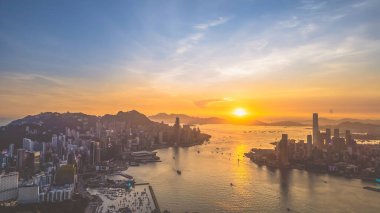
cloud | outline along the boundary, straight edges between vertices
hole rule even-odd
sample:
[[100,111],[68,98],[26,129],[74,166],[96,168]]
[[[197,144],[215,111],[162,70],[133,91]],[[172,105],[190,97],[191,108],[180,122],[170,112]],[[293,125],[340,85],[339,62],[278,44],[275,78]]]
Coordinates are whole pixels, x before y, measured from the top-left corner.
[[301,1],[302,6],[299,7],[299,9],[312,10],[318,10],[324,8],[324,7],[326,4],[326,2],[324,1],[320,2],[322,1],[305,0],[303,1]]
[[193,27],[198,30],[207,30],[209,28],[217,26],[225,23],[231,19],[232,18],[226,17],[220,17],[214,20],[209,21],[205,23],[194,25]]
[[178,54],[182,54],[186,52],[199,42],[204,36],[204,34],[202,33],[194,33],[196,34],[191,34],[191,35],[179,41],[179,44],[176,50],[177,55]]
[[178,42],[178,46],[176,50],[177,55],[178,54],[182,54],[186,52],[196,45],[200,40],[204,38],[204,31],[212,27],[213,27],[226,23],[226,22],[231,19],[227,17],[219,17],[218,19],[212,20],[205,23],[199,24],[192,27],[198,31],[198,32],[190,34],[190,35],[183,39],[182,39]]
[[304,37],[313,32],[317,29],[316,25],[314,24],[307,24],[304,26],[300,27],[299,32],[300,32],[303,37],[304,35]]
[[225,98],[217,98],[207,99],[195,101],[194,102],[195,105],[200,108],[205,108],[209,105],[215,103],[228,102],[233,101],[233,99],[228,97],[223,97]]
[[278,28],[282,29],[293,28],[297,27],[300,23],[300,22],[296,16],[294,16],[289,19],[283,20],[278,22],[276,26]]

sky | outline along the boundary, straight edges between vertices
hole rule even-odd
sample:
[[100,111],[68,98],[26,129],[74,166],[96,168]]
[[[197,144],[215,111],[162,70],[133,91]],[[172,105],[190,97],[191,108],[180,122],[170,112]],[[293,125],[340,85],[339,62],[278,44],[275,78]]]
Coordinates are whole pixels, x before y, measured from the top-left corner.
[[317,112],[331,118],[380,118],[380,12],[380,0],[351,1],[347,0],[315,1],[308,0],[270,1],[247,0],[177,1],[37,1],[0,0],[0,120],[8,120],[46,111],[71,112],[81,112],[99,115],[134,109],[149,115],[161,112],[182,113],[198,116],[213,116],[228,117],[235,108],[240,107],[246,110],[251,117],[263,119],[277,119],[310,117],[312,112]]

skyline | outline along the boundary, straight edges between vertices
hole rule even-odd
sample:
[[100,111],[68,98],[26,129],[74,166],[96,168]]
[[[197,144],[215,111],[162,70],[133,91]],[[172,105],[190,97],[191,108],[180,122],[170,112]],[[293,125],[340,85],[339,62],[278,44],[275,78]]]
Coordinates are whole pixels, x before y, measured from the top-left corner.
[[380,73],[378,69],[380,63],[376,57],[380,52],[380,33],[378,25],[380,1],[283,1],[276,3],[261,1],[214,1],[210,2],[194,1],[116,1],[111,5],[100,2],[74,2],[68,1],[57,3],[43,1],[39,4],[17,1],[1,1],[0,9],[0,117],[8,120],[45,111],[78,112],[100,115],[135,109],[149,115],[161,112],[180,113],[206,117],[210,116],[229,117],[236,108],[244,108],[252,118],[258,119],[267,118],[308,117],[310,113],[316,111],[337,118],[380,118]]

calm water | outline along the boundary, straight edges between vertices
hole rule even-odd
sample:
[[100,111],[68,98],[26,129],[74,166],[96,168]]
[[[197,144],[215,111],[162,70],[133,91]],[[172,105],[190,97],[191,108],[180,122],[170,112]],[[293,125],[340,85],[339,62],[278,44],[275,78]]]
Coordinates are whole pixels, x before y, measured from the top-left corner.
[[[361,189],[370,184],[355,180],[321,174],[315,174],[304,171],[294,170],[284,173],[277,170],[270,170],[265,167],[259,167],[242,155],[253,147],[262,148],[272,148],[271,142],[280,138],[282,133],[288,133],[290,138],[297,139],[306,139],[306,135],[311,133],[311,130],[304,127],[259,127],[228,125],[201,125],[201,130],[212,135],[210,143],[199,146],[187,148],[173,148],[157,150],[162,162],[143,165],[139,167],[128,168],[127,173],[134,176],[138,182],[149,182],[153,187],[161,209],[174,212],[284,212],[289,208],[294,212],[380,212],[380,193]],[[182,170],[182,175],[177,175],[176,169]],[[231,188],[230,183],[234,184]]]

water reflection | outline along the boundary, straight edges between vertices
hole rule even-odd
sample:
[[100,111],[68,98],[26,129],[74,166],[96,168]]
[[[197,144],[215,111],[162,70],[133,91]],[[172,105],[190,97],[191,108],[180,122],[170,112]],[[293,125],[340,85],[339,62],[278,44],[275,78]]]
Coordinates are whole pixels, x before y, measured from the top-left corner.
[[[287,207],[296,212],[334,212],[338,211],[345,212],[359,212],[365,208],[369,212],[376,212],[380,207],[380,194],[361,189],[365,185],[361,181],[310,173],[298,170],[282,171],[254,164],[248,159],[243,157],[244,153],[255,147],[261,147],[271,148],[271,143],[281,129],[277,130],[276,127],[233,127],[218,125],[201,125],[202,131],[210,132],[213,137],[210,144],[187,148],[174,148],[158,150],[158,155],[163,161],[159,163],[143,165],[139,167],[128,168],[127,173],[134,176],[139,182],[150,182],[154,189],[162,210],[167,209],[174,212],[287,212]],[[292,138],[301,139],[311,131],[300,127],[286,128]],[[178,175],[173,169],[182,169],[182,175]]]

